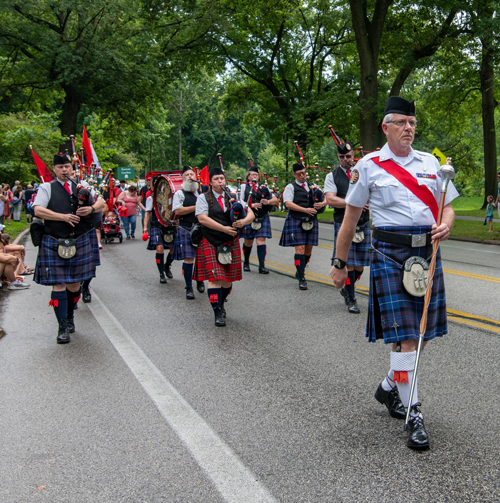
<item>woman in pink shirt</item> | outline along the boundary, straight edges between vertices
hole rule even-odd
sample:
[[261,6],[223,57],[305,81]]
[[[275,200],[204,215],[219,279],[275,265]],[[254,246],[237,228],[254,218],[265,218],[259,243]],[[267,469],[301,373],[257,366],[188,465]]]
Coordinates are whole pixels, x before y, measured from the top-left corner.
[[142,204],[141,199],[137,194],[137,187],[134,185],[130,185],[127,190],[119,195],[117,204],[127,209],[127,216],[123,216],[121,217],[126,235],[126,239],[135,239],[135,235],[137,211],[137,207],[139,207],[144,211],[146,210]]

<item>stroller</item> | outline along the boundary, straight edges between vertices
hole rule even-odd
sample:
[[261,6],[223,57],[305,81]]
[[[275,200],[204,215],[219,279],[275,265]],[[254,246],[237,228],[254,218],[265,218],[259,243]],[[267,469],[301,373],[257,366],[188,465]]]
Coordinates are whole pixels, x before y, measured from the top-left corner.
[[106,245],[107,243],[114,241],[114,239],[116,236],[121,244],[123,240],[123,236],[121,231],[119,222],[117,214],[114,212],[109,212],[104,220],[101,225],[102,239]]

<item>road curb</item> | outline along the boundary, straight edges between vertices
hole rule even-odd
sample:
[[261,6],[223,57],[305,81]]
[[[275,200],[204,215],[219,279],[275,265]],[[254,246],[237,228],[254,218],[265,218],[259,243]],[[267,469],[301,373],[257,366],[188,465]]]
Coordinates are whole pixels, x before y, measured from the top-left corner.
[[28,233],[29,233],[30,229],[29,226],[28,228],[24,230],[17,236],[13,242],[13,244],[18,244],[21,239]]

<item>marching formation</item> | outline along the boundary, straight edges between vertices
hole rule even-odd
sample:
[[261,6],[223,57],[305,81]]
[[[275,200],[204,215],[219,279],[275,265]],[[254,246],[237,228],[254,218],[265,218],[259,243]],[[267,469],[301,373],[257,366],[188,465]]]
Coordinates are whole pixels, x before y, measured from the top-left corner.
[[[314,247],[318,245],[318,216],[327,206],[334,207],[333,249],[331,277],[351,315],[360,313],[355,293],[355,284],[370,265],[370,284],[366,337],[371,342],[381,339],[392,346],[389,361],[389,371],[376,390],[375,399],[386,407],[392,417],[404,420],[409,432],[407,446],[413,449],[427,449],[429,444],[418,397],[417,372],[421,351],[428,341],[447,333],[446,304],[442,269],[438,243],[448,237],[455,218],[450,203],[458,194],[452,183],[453,168],[441,169],[434,156],[412,149],[416,125],[415,104],[399,97],[390,97],[386,103],[382,128],[388,141],[380,151],[368,153],[355,162],[353,144],[341,141],[330,126],[338,151],[339,165],[326,176],[324,190],[309,182],[303,155],[296,143],[301,159],[293,165],[294,181],[285,187],[282,198],[287,213],[279,245],[294,248],[295,275],[300,290],[308,290],[305,271]],[[31,228],[33,242],[39,249],[34,278],[37,283],[53,287],[50,302],[58,323],[57,344],[67,344],[75,330],[74,310],[82,293],[84,302],[91,302],[89,285],[99,264],[100,240],[120,236],[118,208],[126,208],[122,215],[135,217],[137,207],[144,210],[143,236],[147,249],[154,252],[160,283],[165,284],[172,277],[171,266],[174,260],[181,261],[187,301],[195,299],[194,281],[198,294],[206,291],[216,327],[225,327],[228,320],[225,304],[235,282],[242,280],[242,271],[250,271],[250,257],[255,240],[259,274],[266,275],[266,240],[272,238],[269,213],[280,201],[266,184],[261,184],[259,169],[251,162],[244,183],[239,179],[236,193],[229,190],[220,153],[220,166],[210,169],[203,177],[189,165],[180,171],[150,172],[139,194],[133,184],[123,193],[108,177],[102,196],[78,182],[70,156],[61,153],[54,156],[53,168],[55,179],[41,185],[33,205],[36,219]],[[135,238],[135,221],[125,219],[127,238]]]

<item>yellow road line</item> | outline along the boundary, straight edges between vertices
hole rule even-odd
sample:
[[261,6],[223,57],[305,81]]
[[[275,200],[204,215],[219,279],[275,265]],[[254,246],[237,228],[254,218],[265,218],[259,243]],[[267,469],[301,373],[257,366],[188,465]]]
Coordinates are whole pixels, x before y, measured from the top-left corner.
[[[492,331],[496,333],[500,333],[500,321],[448,308],[447,307],[448,318],[454,321],[478,328]],[[307,279],[334,287],[330,278],[331,277],[306,271],[305,275],[306,279]],[[272,265],[272,270],[276,270],[280,272],[294,274],[297,268],[268,260],[266,261],[266,265]],[[369,291],[367,287],[356,285],[356,291],[364,295],[368,295]],[[251,255],[251,263],[258,265],[258,259]]]

